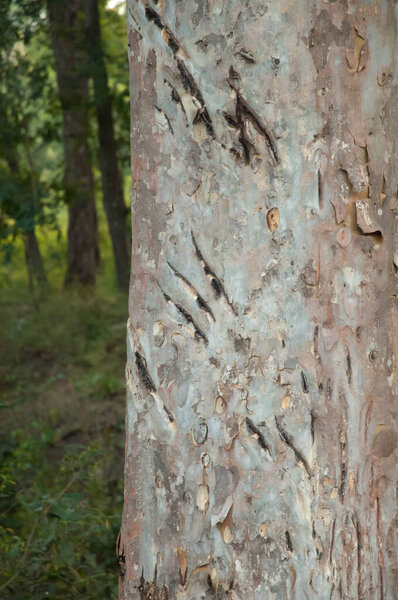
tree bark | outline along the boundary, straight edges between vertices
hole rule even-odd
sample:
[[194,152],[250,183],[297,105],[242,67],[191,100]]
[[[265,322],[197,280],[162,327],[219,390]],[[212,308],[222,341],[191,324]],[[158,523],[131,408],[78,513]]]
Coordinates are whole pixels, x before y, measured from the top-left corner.
[[398,598],[397,411],[397,246],[397,6],[394,0],[346,2],[305,1],[261,2],[221,1],[149,3],[128,0],[131,87],[133,214],[132,281],[128,327],[125,505],[117,552],[121,566],[120,599],[329,599],[393,600]]
[[93,179],[88,141],[88,80],[84,25],[84,0],[71,0],[67,2],[57,2],[57,0],[47,0],[51,36],[56,68],[59,93],[63,116],[64,167],[65,171],[64,180],[66,201],[68,205],[69,222],[68,227],[68,263],[65,284],[76,282],[84,284],[94,283],[96,267],[99,259],[97,236],[97,223]]
[[130,254],[129,241],[126,223],[126,207],[124,202],[122,182],[117,159],[117,151],[114,134],[111,99],[102,47],[98,5],[98,0],[85,0],[88,44],[88,50],[90,58],[90,73],[93,79],[98,128],[99,144],[99,159],[102,181],[103,200],[114,254],[117,284],[120,289],[128,290],[130,272]]
[[[31,184],[31,204],[28,209],[31,214],[31,222],[29,227],[21,228],[24,245],[24,252],[30,290],[33,291],[36,283],[39,287],[45,285],[48,281],[39,246],[35,230],[35,214],[37,210],[36,204],[38,196],[38,191],[33,166],[28,160],[31,170],[30,176]],[[15,148],[10,148],[7,153],[7,162],[11,173],[17,184],[22,183],[23,179],[18,163]],[[21,201],[27,201],[22,193]]]
[[41,255],[39,246],[35,232],[35,229],[24,232],[23,236],[25,252],[25,258],[27,269],[30,289],[34,290],[35,281],[37,285],[41,286],[47,283],[47,279]]

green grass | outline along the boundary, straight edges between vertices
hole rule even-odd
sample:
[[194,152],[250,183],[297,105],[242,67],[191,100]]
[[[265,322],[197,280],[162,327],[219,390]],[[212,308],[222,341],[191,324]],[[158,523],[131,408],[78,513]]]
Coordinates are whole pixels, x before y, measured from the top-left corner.
[[62,289],[65,266],[65,236],[58,238],[56,232],[39,232],[39,239],[49,278],[49,288],[33,295],[29,291],[21,246],[17,244],[10,263],[0,267],[0,595],[3,599],[116,599],[118,570],[114,549],[121,516],[123,479],[125,326],[127,315],[127,296],[116,291],[111,253],[103,221],[100,232],[102,261],[95,290]]

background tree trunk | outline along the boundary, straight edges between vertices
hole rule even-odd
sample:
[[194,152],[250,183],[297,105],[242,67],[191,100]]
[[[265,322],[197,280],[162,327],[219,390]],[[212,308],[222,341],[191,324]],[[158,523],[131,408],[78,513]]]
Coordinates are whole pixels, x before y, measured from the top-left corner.
[[122,289],[128,289],[130,273],[130,254],[128,234],[126,223],[126,207],[124,202],[122,182],[118,166],[117,155],[113,124],[111,98],[109,90],[106,68],[102,48],[98,4],[98,0],[86,0],[85,5],[88,42],[88,49],[90,60],[90,73],[93,78],[99,141],[99,160],[102,180],[103,200],[114,254],[118,287]]
[[47,279],[41,255],[39,246],[35,232],[35,229],[25,232],[23,237],[24,241],[25,254],[25,258],[27,269],[30,288],[33,289],[35,281],[39,286],[47,283]]
[[66,2],[59,2],[55,0],[48,0],[48,9],[51,35],[56,67],[59,92],[63,116],[63,135],[65,168],[65,193],[69,214],[68,237],[68,264],[65,282],[67,284],[77,281],[83,284],[94,282],[96,268],[99,258],[97,239],[97,225],[93,179],[88,141],[88,82],[85,38],[84,5],[85,0],[73,0]]
[[397,6],[395,2],[308,2],[174,1],[151,4],[128,0],[132,117],[133,231],[133,271],[128,332],[125,504],[118,554],[121,566],[120,598],[331,599],[393,600],[398,594],[397,430],[397,258],[394,254],[397,232]]
[[[25,260],[30,290],[33,291],[35,283],[39,286],[47,285],[47,277],[38,242],[35,229],[35,213],[37,209],[36,205],[38,193],[34,170],[31,167],[31,188],[30,203],[29,207],[31,215],[29,226],[24,228],[23,235]],[[13,148],[8,148],[7,155],[7,162],[11,173],[16,181],[22,181],[22,176],[20,171],[16,154]],[[2,114],[4,124],[7,118]]]

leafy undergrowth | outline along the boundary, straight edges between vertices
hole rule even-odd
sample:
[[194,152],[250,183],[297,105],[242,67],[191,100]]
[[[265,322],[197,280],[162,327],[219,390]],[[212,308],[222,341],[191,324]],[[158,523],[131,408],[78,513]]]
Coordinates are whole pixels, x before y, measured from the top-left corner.
[[0,313],[0,593],[1,599],[116,599],[118,570],[114,549],[122,511],[124,420],[125,397],[124,389],[125,337],[127,299],[125,295],[107,291],[99,285],[96,292],[61,291],[47,290],[32,301],[26,287],[15,284],[1,292]]

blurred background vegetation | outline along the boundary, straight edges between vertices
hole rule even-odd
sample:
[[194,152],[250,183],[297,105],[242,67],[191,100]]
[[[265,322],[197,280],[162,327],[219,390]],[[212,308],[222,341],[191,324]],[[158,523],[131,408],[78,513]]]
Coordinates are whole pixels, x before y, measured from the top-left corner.
[[0,599],[116,599],[118,567],[114,549],[121,518],[123,483],[125,331],[129,269],[129,122],[128,71],[124,2],[97,0],[0,0]]

